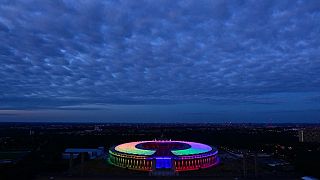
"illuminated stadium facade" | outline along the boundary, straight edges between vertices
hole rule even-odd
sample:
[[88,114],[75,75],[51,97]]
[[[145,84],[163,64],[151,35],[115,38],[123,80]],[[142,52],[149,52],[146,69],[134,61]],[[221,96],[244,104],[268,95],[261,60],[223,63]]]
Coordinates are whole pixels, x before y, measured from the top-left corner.
[[176,172],[182,171],[195,170],[204,168],[208,168],[218,164],[219,160],[217,156],[218,152],[216,148],[203,144],[194,142],[178,141],[147,141],[131,142],[118,145],[110,148],[109,153],[109,163],[119,167],[131,169],[136,170],[149,171],[153,171],[159,169],[170,169]]

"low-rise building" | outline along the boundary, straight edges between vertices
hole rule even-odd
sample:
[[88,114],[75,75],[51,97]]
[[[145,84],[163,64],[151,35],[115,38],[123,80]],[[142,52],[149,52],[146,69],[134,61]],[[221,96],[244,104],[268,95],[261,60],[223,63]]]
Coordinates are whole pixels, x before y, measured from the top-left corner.
[[72,158],[73,159],[77,158],[80,154],[81,153],[87,153],[90,160],[91,159],[95,159],[103,156],[104,154],[104,148],[102,147],[100,147],[95,149],[83,148],[69,148],[65,149],[64,153],[62,154],[62,158],[64,159],[68,159],[68,160]]

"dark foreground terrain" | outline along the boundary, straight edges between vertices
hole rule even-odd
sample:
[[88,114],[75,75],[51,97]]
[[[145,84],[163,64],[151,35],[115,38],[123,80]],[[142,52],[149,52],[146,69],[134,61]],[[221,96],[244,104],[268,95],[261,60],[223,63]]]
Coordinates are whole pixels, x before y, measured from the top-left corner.
[[[114,145],[130,141],[160,139],[169,139],[195,141],[218,147],[221,162],[217,167],[196,171],[182,172],[176,177],[164,177],[173,179],[248,179],[300,179],[304,176],[320,177],[318,166],[320,161],[319,126],[314,124],[310,125],[301,124],[297,125],[287,124],[276,125],[256,124],[51,124],[1,123],[0,128],[0,179],[37,179],[41,180],[50,179],[64,180],[111,179],[151,179],[163,177],[150,177],[148,173],[132,171],[115,167],[108,164],[106,160],[108,156],[108,148]],[[78,157],[71,165],[69,160],[63,159],[62,154],[66,148],[96,148],[101,146],[106,150],[103,155],[91,160],[87,158],[82,162]],[[301,133],[304,135],[302,140]]]

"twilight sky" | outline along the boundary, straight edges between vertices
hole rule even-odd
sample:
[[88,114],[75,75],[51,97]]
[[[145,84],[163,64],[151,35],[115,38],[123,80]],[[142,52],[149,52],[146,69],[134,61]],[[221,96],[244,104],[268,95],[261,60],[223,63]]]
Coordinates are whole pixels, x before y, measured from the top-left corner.
[[297,122],[320,123],[320,0],[245,0],[200,0],[47,0],[0,0],[0,121],[75,122],[196,122],[262,122],[266,123],[289,122]]

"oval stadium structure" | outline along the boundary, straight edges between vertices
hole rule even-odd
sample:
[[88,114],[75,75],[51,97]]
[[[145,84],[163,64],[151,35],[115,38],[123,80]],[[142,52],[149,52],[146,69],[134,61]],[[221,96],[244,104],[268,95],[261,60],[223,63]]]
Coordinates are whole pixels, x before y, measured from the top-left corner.
[[195,142],[179,141],[160,141],[157,140],[153,141],[147,141],[131,142],[118,145],[110,148],[109,153],[109,157],[108,159],[109,163],[119,167],[131,169],[136,170],[149,171],[153,171],[157,169],[170,169],[176,172],[181,171],[195,170],[205,168],[211,167],[219,163],[219,159],[217,156],[218,152],[216,148],[203,144]]

